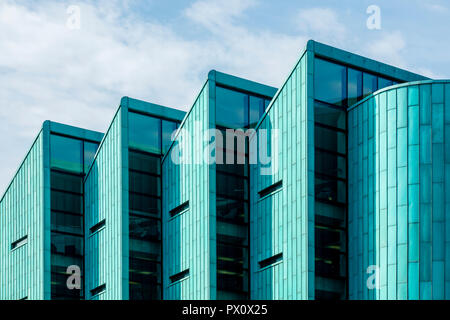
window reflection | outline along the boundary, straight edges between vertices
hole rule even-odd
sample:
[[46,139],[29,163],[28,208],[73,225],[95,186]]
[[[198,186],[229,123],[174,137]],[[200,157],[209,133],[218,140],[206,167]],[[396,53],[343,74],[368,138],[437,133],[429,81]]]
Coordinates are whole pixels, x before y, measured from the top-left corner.
[[349,68],[348,71],[348,106],[351,106],[357,102],[362,99],[363,91],[363,85],[362,72],[360,71]]
[[60,169],[73,172],[79,173],[83,172],[83,141],[53,134],[51,134],[50,141],[51,168]]
[[345,105],[346,95],[346,68],[343,66],[317,58],[315,60],[315,79],[314,77],[315,82],[314,86],[315,90],[315,99],[332,104],[343,106]]
[[249,121],[248,106],[249,102],[249,98],[246,94],[232,90],[220,87],[216,87],[216,125],[228,128],[234,129],[238,129],[247,127]]
[[152,153],[161,154],[161,141],[160,137],[161,127],[161,121],[160,119],[132,112],[129,112],[129,147],[131,148],[140,150]]

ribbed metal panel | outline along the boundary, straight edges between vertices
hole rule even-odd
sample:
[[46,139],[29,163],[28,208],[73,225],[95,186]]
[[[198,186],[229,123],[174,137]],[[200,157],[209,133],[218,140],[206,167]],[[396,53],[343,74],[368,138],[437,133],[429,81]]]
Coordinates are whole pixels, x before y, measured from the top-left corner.
[[[450,84],[446,81],[424,81],[389,88],[381,91],[359,104],[349,112],[349,210],[350,298],[357,299],[450,299],[450,198],[449,194],[450,186]],[[372,265],[379,267],[380,290],[369,290],[367,286],[367,268]]]
[[[44,294],[44,165],[44,132],[41,131],[14,178],[0,203],[0,251],[0,299],[15,300],[26,298],[34,300],[38,300],[46,298]],[[28,236],[26,244],[11,251],[11,244],[24,236]],[[48,289],[50,284],[48,277]],[[46,290],[48,296],[50,290]]]
[[[178,135],[174,145],[163,160],[162,170],[163,188],[163,270],[163,289],[164,299],[174,300],[183,299],[215,299],[216,267],[215,242],[215,166],[211,166],[203,161],[203,150],[207,150],[208,142],[203,138],[206,130],[214,127],[214,95],[214,81],[208,80],[198,96],[191,110],[180,127],[185,134]],[[181,144],[182,152],[190,152],[189,163],[176,164],[172,159],[172,154],[178,151],[177,144]],[[187,212],[173,218],[170,215],[170,211],[182,204],[189,200],[189,208]],[[175,283],[171,283],[170,277],[189,268],[189,276],[183,280]]]
[[[127,120],[128,112],[126,107],[120,107],[107,132],[85,181],[85,254],[86,276],[86,299],[97,299],[101,300],[116,299],[128,299],[128,242],[128,155]],[[103,220],[106,219],[106,227],[91,235],[90,228]],[[91,290],[106,283],[106,290],[102,294],[92,297]]]
[[[274,145],[278,143],[278,153],[273,155],[272,163],[278,162],[278,169],[272,171],[272,175],[261,175],[261,170],[264,166],[260,164],[251,166],[251,199],[250,227],[251,239],[251,299],[314,299],[314,150],[314,125],[312,85],[313,81],[313,52],[306,51],[283,86],[272,101],[267,113],[258,127],[258,133],[263,129],[270,131],[275,129],[279,130],[279,141],[275,140],[272,135],[269,141],[269,149],[274,150]],[[258,192],[282,180],[283,188],[278,192],[268,197],[260,199]],[[270,267],[261,269],[258,262],[280,253],[284,254],[281,262]]]

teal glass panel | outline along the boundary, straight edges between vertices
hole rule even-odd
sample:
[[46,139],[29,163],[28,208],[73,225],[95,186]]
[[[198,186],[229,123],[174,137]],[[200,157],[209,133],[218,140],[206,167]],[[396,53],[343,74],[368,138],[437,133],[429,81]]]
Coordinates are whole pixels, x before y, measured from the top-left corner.
[[258,97],[250,96],[249,105],[249,116],[250,126],[251,128],[255,127],[258,122],[263,114],[265,110],[265,102],[268,101]]
[[161,128],[161,121],[160,119],[144,115],[132,112],[130,112],[128,116],[129,118],[129,146],[130,148],[144,151],[157,154],[161,154],[161,140],[160,136]]
[[216,125],[222,127],[234,129],[246,128],[248,126],[249,118],[249,110],[248,106],[249,102],[249,96],[243,93],[235,91],[220,87],[216,87]]
[[315,58],[315,67],[314,72],[315,76],[314,81],[315,95],[315,99],[340,106],[344,106],[346,103],[346,95],[347,91],[346,80],[346,67],[339,65],[320,59]]
[[393,85],[393,81],[391,80],[380,77],[378,79],[378,89],[382,89],[386,87],[391,86]]
[[363,94],[362,72],[354,69],[348,68],[348,106],[351,106],[361,99]]
[[86,174],[88,170],[93,161],[99,145],[100,144],[88,142],[84,142],[84,171]]
[[177,127],[177,123],[172,121],[162,120],[162,154],[165,154],[168,149],[172,143],[172,135],[176,133]]
[[363,75],[363,97],[366,97],[377,90],[378,88],[377,77],[371,74],[365,73]]
[[51,166],[53,168],[79,173],[83,172],[83,165],[84,161],[83,156],[83,142],[79,140],[57,135],[52,134],[50,140]]
[[346,130],[346,111],[338,108],[334,108],[330,106],[316,101],[315,104],[315,108],[314,112],[315,122],[321,124],[339,129]]

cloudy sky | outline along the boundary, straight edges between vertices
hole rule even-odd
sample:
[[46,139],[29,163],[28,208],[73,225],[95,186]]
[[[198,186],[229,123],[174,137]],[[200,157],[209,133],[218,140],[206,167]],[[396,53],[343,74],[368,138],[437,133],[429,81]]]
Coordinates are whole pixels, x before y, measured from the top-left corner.
[[[185,110],[189,108],[211,68],[278,87],[282,84],[308,39],[313,39],[435,78],[450,78],[450,35],[450,4],[444,0],[322,0],[199,0],[195,1],[129,0],[64,1],[44,0],[0,0],[0,143],[1,147],[0,172],[0,194],[2,194],[38,132],[44,120],[51,120],[100,131],[105,131],[123,95]],[[366,11],[370,5],[377,5],[381,10],[381,30],[368,30],[366,22],[369,16]],[[73,14],[68,13],[68,8],[74,5],[80,9],[80,29],[74,28]]]

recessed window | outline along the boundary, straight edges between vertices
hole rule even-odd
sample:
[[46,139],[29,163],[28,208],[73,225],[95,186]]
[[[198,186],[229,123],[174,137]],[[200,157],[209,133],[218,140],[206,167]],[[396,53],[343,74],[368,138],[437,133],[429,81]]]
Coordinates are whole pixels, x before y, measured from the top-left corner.
[[103,284],[91,290],[90,291],[92,296],[95,296],[100,294],[106,291],[106,284]]
[[278,182],[258,192],[258,193],[261,199],[269,195],[273,194],[278,191],[282,189],[283,184],[282,180]]
[[281,253],[278,254],[271,257],[258,262],[260,268],[262,269],[273,265],[277,263],[282,261],[283,258],[283,254]]
[[90,228],[91,235],[92,234],[93,234],[99,231],[103,228],[105,227],[106,223],[106,219],[105,219],[101,221]]
[[11,244],[11,250],[13,250],[25,245],[26,243],[27,245],[28,237],[27,235],[17,240],[12,243]]
[[180,281],[188,277],[189,275],[189,269],[187,269],[183,271],[174,275],[170,276],[170,279],[171,283],[175,283]]
[[175,208],[170,211],[170,216],[172,217],[176,217],[174,216],[180,215],[185,212],[189,209],[189,201],[186,201],[186,202]]

